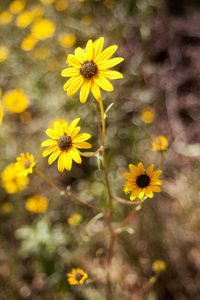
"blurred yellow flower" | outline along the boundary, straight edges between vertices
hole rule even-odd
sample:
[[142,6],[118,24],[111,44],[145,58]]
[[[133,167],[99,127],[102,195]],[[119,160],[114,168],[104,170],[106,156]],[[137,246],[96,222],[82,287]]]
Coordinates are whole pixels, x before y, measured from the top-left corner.
[[42,47],[35,49],[35,50],[33,54],[33,57],[37,60],[44,60],[48,58],[50,54],[50,53],[49,49],[44,47]]
[[8,56],[10,51],[9,50],[6,46],[0,46],[0,62],[2,62],[6,60]]
[[124,173],[123,176],[128,180],[125,184],[124,189],[125,192],[131,192],[130,199],[130,200],[134,200],[137,196],[141,199],[143,199],[145,195],[150,198],[154,197],[153,196],[153,192],[161,192],[161,188],[157,185],[162,185],[162,181],[157,178],[159,177],[162,172],[163,171],[159,170],[153,172],[154,165],[153,164],[149,166],[146,172],[145,172],[143,164],[140,162],[137,166],[130,164],[129,163],[129,168],[131,172],[132,173]]
[[110,9],[114,7],[116,4],[116,0],[104,0],[104,6]]
[[1,176],[2,181],[1,182],[3,187],[6,191],[7,193],[11,194],[16,193],[24,189],[28,183],[29,181],[28,177],[23,176],[19,176],[19,175],[16,170],[16,166],[15,163],[11,163],[13,164],[10,164],[2,171]]
[[13,206],[10,202],[7,202],[3,203],[1,207],[1,211],[4,213],[10,213],[12,211],[13,207]]
[[47,6],[50,5],[56,1],[54,0],[40,0],[40,1],[42,4]]
[[47,19],[37,19],[33,24],[31,30],[32,36],[37,39],[43,40],[48,38],[52,36],[54,33],[56,28],[56,24]]
[[8,111],[16,113],[20,113],[24,111],[28,106],[28,98],[27,96],[22,89],[17,89],[9,91],[8,92],[4,94],[3,99],[5,105]]
[[109,59],[115,52],[119,46],[114,45],[107,48],[103,51],[104,40],[103,36],[97,40],[93,42],[90,39],[87,43],[85,51],[79,47],[75,49],[75,55],[69,54],[67,58],[67,62],[71,68],[64,69],[61,74],[61,76],[66,77],[71,77],[64,85],[64,90],[67,91],[67,96],[69,97],[76,93],[80,89],[80,102],[84,104],[87,99],[90,91],[90,89],[95,99],[101,101],[101,96],[100,87],[106,91],[113,91],[113,85],[106,79],[116,79],[123,78],[123,76],[120,72],[116,71],[108,70],[123,61],[124,59],[120,57]]
[[153,122],[155,118],[155,114],[154,110],[150,107],[145,107],[142,112],[141,114],[141,118],[144,123],[151,123]]
[[31,113],[27,111],[23,111],[25,112],[20,113],[20,117],[19,115],[21,123],[26,124],[28,124],[30,121],[32,117]]
[[52,59],[48,60],[48,65],[47,66],[48,70],[52,72],[56,72],[59,68],[59,64],[58,60],[54,58],[55,59]]
[[22,42],[21,45],[22,50],[26,51],[30,51],[35,47],[38,42],[36,38],[35,38],[30,34],[26,36]]
[[153,148],[157,150],[158,151],[165,151],[167,149],[168,145],[168,141],[165,136],[158,136],[153,140],[152,144]]
[[57,0],[55,4],[55,7],[57,11],[62,11],[67,9],[69,5],[67,1],[65,0]]
[[78,268],[73,268],[71,272],[67,274],[68,278],[69,279],[67,279],[70,285],[80,285],[84,284],[87,278],[88,278],[88,274],[83,271],[82,269]]
[[72,167],[72,160],[79,164],[82,162],[81,155],[80,157],[80,152],[77,148],[83,149],[87,149],[91,148],[91,144],[85,141],[91,137],[91,134],[85,133],[78,134],[81,128],[76,126],[81,118],[74,119],[70,124],[66,121],[63,123],[58,121],[54,123],[54,129],[50,128],[46,130],[46,134],[52,139],[45,140],[40,146],[44,147],[48,146],[48,148],[43,151],[43,157],[50,155],[49,160],[48,158],[48,163],[51,164],[58,158],[58,170],[63,173],[64,169],[70,171]]
[[93,21],[92,17],[88,16],[83,16],[81,19],[81,23],[87,26],[89,26],[92,22]]
[[153,271],[157,273],[157,272],[161,272],[165,271],[166,267],[166,263],[164,261],[160,260],[157,260],[153,262],[152,267]]
[[63,124],[67,121],[64,119],[58,118],[60,119],[57,118],[55,119],[50,123],[50,127],[54,128],[54,126],[55,122],[59,122],[59,123]]
[[2,123],[4,115],[4,110],[3,103],[0,99],[0,125],[2,125]]
[[30,9],[30,11],[32,15],[33,18],[38,18],[43,16],[44,12],[43,7],[40,5],[33,5]]
[[9,9],[12,14],[17,14],[23,10],[26,4],[26,1],[24,0],[15,0],[11,2],[9,6]]
[[0,23],[1,25],[8,24],[12,21],[13,17],[11,13],[8,11],[2,11],[4,12],[0,13]]
[[75,44],[76,40],[76,36],[73,34],[69,34],[61,33],[58,38],[58,40],[61,46],[65,48],[69,48],[73,46]]
[[32,174],[34,166],[36,165],[34,160],[34,156],[31,154],[30,154],[27,152],[26,154],[22,153],[21,154],[18,158],[17,156],[16,168],[16,172],[18,172],[19,176],[27,176],[28,174]]
[[25,205],[27,210],[33,213],[43,213],[47,210],[48,206],[48,199],[46,197],[39,195],[35,195],[29,198],[28,198]]
[[19,28],[24,28],[28,26],[33,20],[33,14],[29,11],[25,11],[23,12],[19,15],[17,16],[16,21],[16,26],[21,27]]
[[79,224],[80,224],[80,223],[82,220],[82,216],[80,214],[76,213],[72,214],[68,219],[68,224],[71,226],[75,226]]

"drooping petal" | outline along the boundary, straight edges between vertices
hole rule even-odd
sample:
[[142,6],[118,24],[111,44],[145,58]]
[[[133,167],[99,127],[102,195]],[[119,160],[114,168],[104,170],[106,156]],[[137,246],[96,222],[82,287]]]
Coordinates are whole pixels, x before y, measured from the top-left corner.
[[80,101],[81,103],[85,103],[88,97],[90,91],[91,81],[89,80],[85,80],[82,85],[80,93]]
[[123,78],[123,74],[117,71],[107,70],[102,70],[104,71],[100,71],[100,75],[112,80],[117,79]]
[[91,139],[91,134],[86,133],[83,133],[79,134],[73,138],[73,142],[82,142],[88,140],[90,137]]
[[51,165],[57,158],[61,152],[61,151],[62,150],[58,149],[56,150],[49,156],[48,161],[49,165]]
[[96,63],[98,64],[109,59],[116,51],[118,47],[117,45],[113,45],[109,47],[104,50],[101,54],[96,57],[95,62]]
[[49,155],[51,153],[57,149],[58,149],[57,145],[52,145],[50,146],[46,149],[43,151],[43,157],[45,157]]
[[45,141],[41,143],[41,147],[44,147],[52,145],[56,145],[57,143],[57,141],[56,140],[48,139],[49,140],[45,140]]
[[94,79],[91,84],[91,91],[93,95],[96,100],[101,101],[102,100],[101,95],[100,89],[98,85],[94,82]]
[[77,148],[82,149],[88,149],[92,148],[92,145],[90,143],[86,142],[73,142],[72,145]]
[[105,38],[101,37],[100,38],[96,40],[93,44],[93,59],[94,61],[96,57],[102,52],[104,43],[104,39]]
[[65,165],[64,162],[65,152],[61,152],[58,159],[58,168],[59,172],[63,172],[64,170]]
[[99,76],[94,78],[95,83],[103,89],[103,90],[108,91],[113,91],[113,87],[111,83],[104,77],[103,76]]
[[111,68],[120,63],[124,60],[124,58],[118,57],[105,61],[101,62],[103,63],[98,64],[98,69],[101,70],[105,70]]
[[92,40],[90,40],[87,42],[86,49],[86,57],[88,61],[91,61],[93,56],[93,45]]
[[57,139],[61,136],[53,129],[50,128],[46,130],[46,134],[51,138],[53,139]]
[[83,82],[83,78],[82,76],[79,76],[75,77],[76,79],[69,87],[67,90],[67,96],[69,97],[76,93],[80,87]]
[[69,151],[70,154],[72,158],[76,163],[80,164],[82,161],[81,157],[78,150],[76,148],[72,147],[71,147]]
[[79,61],[79,60],[75,55],[71,54],[69,54],[67,58],[67,64],[68,62],[69,66],[72,66],[76,68],[80,68],[81,66],[81,61]]
[[71,134],[74,130],[80,120],[80,118],[77,118],[73,120],[70,124],[68,128],[67,133],[70,137],[71,135]]
[[61,76],[66,77],[70,77],[80,75],[80,70],[76,68],[72,67],[71,68],[67,68],[65,69],[61,72]]

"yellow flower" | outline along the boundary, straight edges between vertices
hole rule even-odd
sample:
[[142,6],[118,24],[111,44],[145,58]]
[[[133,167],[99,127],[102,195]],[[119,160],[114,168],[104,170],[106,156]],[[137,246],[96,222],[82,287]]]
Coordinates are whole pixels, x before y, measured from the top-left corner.
[[14,1],[10,3],[9,8],[10,12],[13,14],[17,14],[23,10],[25,6],[26,2],[25,0],[14,0]]
[[23,12],[19,15],[17,16],[16,21],[16,26],[21,27],[19,28],[24,28],[28,26],[33,20],[33,14],[29,11],[25,11]]
[[151,123],[153,122],[155,118],[155,114],[154,110],[150,107],[145,107],[142,112],[141,114],[141,118],[144,123]]
[[17,173],[18,171],[19,176],[27,176],[28,174],[32,174],[35,163],[33,155],[27,152],[26,154],[22,153],[21,154],[18,158],[17,156],[16,169]]
[[61,74],[64,77],[71,77],[64,85],[64,90],[67,91],[67,96],[71,96],[77,92],[80,87],[80,99],[81,103],[85,103],[89,95],[90,89],[95,98],[100,101],[101,99],[101,95],[100,88],[101,88],[107,91],[113,91],[113,85],[106,79],[114,79],[123,78],[123,76],[120,72],[108,70],[108,68],[111,68],[123,61],[124,59],[120,57],[109,59],[115,52],[119,46],[114,45],[109,47],[103,51],[104,40],[103,36],[94,42],[90,39],[87,43],[85,52],[81,47],[75,48],[75,55],[69,54],[67,58],[67,62],[71,68],[64,69]]
[[73,46],[75,44],[76,40],[76,36],[73,34],[67,34],[63,33],[59,35],[58,40],[61,46],[65,48],[69,48]]
[[13,207],[13,205],[11,203],[7,202],[6,202],[2,204],[1,209],[3,213],[10,213],[12,211]]
[[44,60],[48,58],[50,54],[49,49],[44,47],[42,47],[35,49],[35,50],[33,54],[34,58],[37,60]]
[[55,4],[56,10],[58,11],[62,11],[67,9],[69,5],[67,1],[65,0],[57,0]]
[[36,45],[38,41],[30,34],[26,36],[22,42],[21,45],[22,50],[27,51],[29,51],[33,49]]
[[23,112],[22,112],[19,117],[20,117],[20,119],[21,123],[26,124],[28,124],[30,121],[32,117],[31,113],[27,111]]
[[52,59],[48,60],[48,65],[47,66],[48,70],[52,72],[56,72],[59,68],[59,64],[58,60],[54,58],[55,59]]
[[11,22],[13,18],[12,14],[8,11],[2,11],[4,12],[0,13],[0,24],[3,25],[9,24]]
[[40,0],[40,1],[42,4],[47,6],[50,5],[56,1],[54,0]]
[[84,283],[88,277],[88,274],[83,271],[82,269],[78,268],[73,268],[71,272],[67,274],[68,278],[69,279],[67,279],[70,285],[80,285],[84,284]]
[[153,148],[157,150],[158,151],[164,151],[166,150],[168,145],[168,141],[167,141],[166,137],[162,136],[158,136],[153,140],[152,144]]
[[71,215],[68,219],[68,224],[72,226],[76,226],[76,225],[80,224],[80,223],[82,220],[82,216],[79,214],[75,213]]
[[92,147],[90,143],[86,142],[92,135],[85,133],[77,134],[80,130],[79,126],[77,127],[78,121],[79,123],[80,118],[78,118],[74,120],[69,124],[66,120],[65,123],[57,122],[54,123],[54,129],[50,128],[46,130],[46,134],[51,138],[45,141],[40,145],[43,147],[48,146],[48,148],[43,151],[43,157],[50,155],[49,160],[48,158],[48,163],[51,164],[58,158],[58,171],[63,172],[65,168],[70,172],[72,165],[72,160],[79,164],[82,162],[80,154],[81,154],[77,148],[87,149]]
[[6,60],[8,56],[10,51],[9,50],[6,46],[0,46],[0,62],[2,62]]
[[0,125],[2,125],[2,123],[4,115],[4,110],[3,103],[0,99]]
[[130,199],[130,200],[134,200],[137,196],[138,197],[143,200],[144,195],[145,195],[150,198],[154,197],[153,196],[153,192],[161,192],[161,188],[157,185],[162,185],[162,181],[158,179],[158,177],[162,172],[163,171],[159,170],[153,172],[154,165],[153,164],[149,166],[146,172],[145,172],[143,164],[140,162],[137,166],[130,164],[129,163],[129,168],[131,172],[132,173],[124,173],[123,176],[128,180],[125,184],[124,189],[125,192],[131,192]]
[[153,271],[157,273],[157,272],[161,272],[165,271],[166,267],[166,263],[164,261],[160,260],[157,260],[153,262],[152,267]]
[[8,92],[4,94],[3,100],[5,105],[8,110],[8,111],[16,113],[20,113],[24,111],[28,106],[28,99],[27,95],[22,91],[24,90],[18,89],[14,89],[16,90],[8,91]]
[[87,26],[89,26],[92,22],[93,21],[92,17],[88,16],[83,16],[81,20],[82,24],[83,24]]
[[45,197],[40,195],[36,195],[27,199],[26,203],[25,205],[27,210],[33,213],[43,213],[47,210],[48,206],[48,199]]
[[42,40],[46,39],[52,36],[53,35],[56,28],[56,25],[54,23],[47,19],[37,19],[33,24],[31,30],[32,36],[37,39]]
[[35,5],[31,7],[30,11],[31,13],[33,18],[35,18],[42,17],[44,13],[43,8],[41,5]]
[[23,176],[19,176],[19,175],[16,170],[16,165],[17,164],[13,163],[11,164],[10,164],[3,170],[1,174],[2,184],[7,193],[12,194],[22,190],[25,188],[29,181],[28,177]]

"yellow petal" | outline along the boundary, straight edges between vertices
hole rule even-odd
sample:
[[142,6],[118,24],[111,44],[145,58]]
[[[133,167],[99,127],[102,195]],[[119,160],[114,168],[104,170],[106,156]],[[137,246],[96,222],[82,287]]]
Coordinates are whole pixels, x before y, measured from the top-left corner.
[[75,49],[75,55],[79,60],[80,62],[81,60],[82,65],[86,60],[87,62],[86,54],[81,47],[79,47]]
[[52,145],[56,145],[57,143],[57,141],[50,139],[46,140],[40,144],[42,145],[40,146],[44,147]]
[[61,76],[66,77],[70,77],[80,75],[80,70],[73,67],[69,68],[64,69],[61,73]]
[[129,180],[130,180],[134,179],[133,175],[130,173],[123,173],[123,177]]
[[100,38],[96,40],[93,44],[93,59],[95,60],[96,57],[102,52],[104,43],[104,39],[105,38],[101,37]]
[[132,164],[129,164],[129,168],[131,172],[137,176],[138,174],[138,170],[136,166]]
[[95,78],[94,79],[95,83],[99,86],[106,91],[113,91],[113,87],[111,83],[104,77],[103,76],[99,76]]
[[71,84],[67,90],[67,96],[69,97],[76,93],[80,87],[83,82],[83,77],[81,76],[77,76],[75,81],[74,80],[72,84]]
[[58,148],[57,145],[52,145],[50,146],[46,149],[43,151],[43,157],[46,157],[47,156]]
[[89,80],[85,80],[83,84],[82,85],[80,93],[80,101],[81,103],[85,103],[88,97],[90,90],[91,81]]
[[153,164],[149,166],[146,173],[150,178],[154,167],[154,164]]
[[50,166],[57,158],[61,152],[60,149],[55,150],[50,156],[49,155],[48,162]]
[[103,70],[105,71],[100,71],[100,75],[101,75],[107,78],[112,80],[117,79],[123,78],[123,74],[119,73],[121,72],[109,70]]
[[71,135],[72,139],[77,135],[81,128],[78,126],[71,132]]
[[90,40],[87,42],[86,49],[86,57],[88,61],[91,61],[93,56],[93,45],[92,40]]
[[137,167],[138,169],[138,175],[140,175],[144,174],[144,167],[142,163],[143,162],[139,162]]
[[70,137],[71,135],[71,134],[74,130],[80,120],[80,118],[77,118],[73,120],[70,124],[68,128],[67,133]]
[[60,156],[59,154],[58,163],[58,168],[59,172],[63,172],[64,170],[64,160],[65,152],[61,152]]
[[147,194],[146,193],[147,197],[152,198],[153,198],[153,192],[151,192]]
[[69,153],[74,161],[79,164],[83,161],[82,160],[78,150],[76,148],[72,147],[69,149]]
[[151,176],[151,178],[152,180],[156,178],[161,175],[162,171],[160,170],[156,170],[158,171],[153,172]]
[[136,189],[132,191],[130,198],[130,200],[134,200],[138,195],[139,193],[138,189]]
[[72,159],[70,154],[68,153],[70,152],[65,152],[64,155],[64,165],[67,170],[70,171],[72,167]]
[[91,139],[91,134],[86,133],[82,133],[77,135],[75,135],[77,136],[73,138],[73,142],[82,142],[88,140],[90,137]]
[[161,190],[161,188],[157,186],[151,186],[151,191],[154,192],[160,192]]
[[102,100],[101,95],[100,89],[98,85],[93,81],[91,84],[91,91],[93,95],[96,100],[101,101]]
[[63,126],[57,121],[54,123],[54,128],[55,130],[59,135],[60,136],[64,134]]
[[118,57],[112,59],[105,61],[104,61],[98,65],[98,69],[101,70],[105,70],[109,68],[111,68],[120,63],[124,60],[124,58]]
[[108,60],[116,51],[118,47],[117,45],[113,45],[109,47],[104,50],[101,54],[96,57],[95,62],[98,64],[103,61]]
[[63,127],[64,133],[67,133],[67,128],[68,130],[69,125],[67,121],[66,120],[63,124]]
[[65,91],[69,88],[71,84],[73,84],[74,81],[76,81],[77,76],[75,77],[73,77],[68,80],[64,85],[63,88]]
[[81,67],[81,63],[77,58],[75,55],[71,54],[69,54],[67,58],[67,64],[68,62],[69,66],[72,66],[76,68],[80,68]]
[[92,145],[90,143],[86,142],[73,142],[72,145],[77,148],[82,149],[87,149],[92,148]]
[[53,139],[59,139],[60,135],[53,129],[50,128],[46,130],[46,134]]

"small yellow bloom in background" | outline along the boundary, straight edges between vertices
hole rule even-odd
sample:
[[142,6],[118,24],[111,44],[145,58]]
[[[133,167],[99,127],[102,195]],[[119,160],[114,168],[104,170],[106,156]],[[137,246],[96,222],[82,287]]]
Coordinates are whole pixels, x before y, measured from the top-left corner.
[[75,213],[71,215],[68,219],[68,221],[67,219],[69,225],[72,226],[76,226],[80,224],[82,220],[82,216],[79,214],[77,213]]
[[40,0],[41,3],[46,6],[50,5],[56,1],[54,0]]
[[168,145],[168,141],[165,136],[158,136],[153,140],[152,144],[153,148],[158,151],[165,151],[167,149]]
[[56,24],[47,19],[39,19],[35,21],[32,26],[31,31],[32,36],[37,39],[42,40],[46,39],[50,37],[54,34],[56,28]]
[[6,46],[0,46],[0,62],[2,62],[6,60],[8,56],[10,51],[9,50]]
[[4,110],[3,103],[0,99],[0,125],[2,125],[2,123],[4,115]]
[[67,34],[63,33],[59,35],[58,40],[61,46],[65,48],[69,48],[73,46],[76,42],[76,36],[73,34]]
[[17,89],[9,91],[8,92],[4,94],[3,99],[5,105],[8,111],[15,113],[20,113],[24,111],[28,106],[28,97],[24,92],[22,89]]
[[90,89],[96,100],[101,101],[101,95],[100,88],[106,91],[113,91],[113,86],[107,79],[116,79],[123,78],[123,76],[120,72],[116,71],[108,70],[123,61],[124,59],[120,57],[109,59],[114,54],[118,47],[119,46],[114,45],[107,48],[103,51],[104,40],[103,36],[97,40],[93,42],[90,39],[87,43],[85,51],[79,47],[75,49],[74,55],[70,53],[67,58],[67,62],[70,67],[63,70],[60,76],[67,77],[71,77],[64,85],[64,90],[67,91],[67,96],[70,97],[76,93],[80,89],[80,102],[84,104],[87,99],[90,91]]
[[28,26],[33,20],[33,14],[29,11],[25,11],[21,13],[21,14],[17,16],[16,21],[16,26],[22,28],[24,28]]
[[88,278],[88,274],[83,271],[82,269],[78,268],[73,268],[71,272],[67,274],[68,278],[68,280],[67,278],[69,284],[72,285],[80,285],[84,284],[87,278]]
[[8,11],[2,11],[4,12],[0,13],[0,24],[3,25],[9,24],[11,22],[13,18],[12,14]]
[[150,107],[145,107],[142,112],[141,114],[141,118],[144,123],[151,123],[153,122],[155,118],[155,114],[154,110]]
[[127,193],[131,192],[130,199],[130,200],[134,200],[137,196],[138,197],[142,200],[143,199],[145,195],[150,198],[154,197],[153,196],[153,192],[161,192],[161,188],[157,185],[162,185],[162,181],[158,179],[158,178],[162,172],[163,171],[159,170],[153,172],[154,165],[153,164],[149,166],[146,172],[145,172],[143,164],[140,161],[137,166],[130,164],[129,163],[129,168],[131,172],[132,173],[124,173],[123,175],[128,181],[125,183],[124,190]]
[[86,142],[92,135],[85,133],[78,134],[81,128],[77,125],[80,119],[78,118],[74,120],[69,124],[66,120],[64,123],[60,122],[54,122],[54,129],[50,128],[46,130],[46,134],[51,138],[43,142],[40,146],[44,147],[48,146],[48,148],[43,151],[43,157],[50,155],[48,162],[51,165],[58,157],[58,171],[63,173],[64,169],[70,171],[72,167],[72,160],[73,160],[80,165],[82,161],[81,154],[78,148],[83,149],[88,149],[92,147],[90,143]]
[[9,202],[6,202],[2,204],[1,207],[1,211],[4,213],[10,213],[12,210],[13,209],[13,205]]
[[35,195],[29,198],[28,198],[25,205],[27,210],[33,213],[43,213],[47,210],[48,206],[48,199],[46,197],[39,195]]
[[81,23],[87,26],[89,26],[93,21],[92,17],[88,16],[83,16],[81,19]]
[[30,112],[26,111],[24,112],[22,112],[19,116],[21,123],[26,124],[28,124],[32,118],[32,116]]
[[11,2],[9,6],[9,9],[12,14],[17,14],[23,10],[26,4],[26,1],[24,0],[15,0]]
[[33,57],[37,60],[44,60],[48,58],[50,54],[50,53],[49,49],[44,47],[42,47],[35,49],[35,50],[33,54]]
[[160,260],[157,260],[153,262],[152,267],[153,271],[157,273],[160,272],[162,272],[166,270],[166,263],[164,261]]
[[48,60],[48,62],[47,66],[48,70],[52,72],[56,72],[59,68],[59,61],[58,60],[54,58],[55,59],[52,59]]
[[63,11],[67,9],[69,5],[67,1],[65,0],[57,0],[55,4],[55,7],[57,11]]
[[24,189],[28,183],[29,181],[28,177],[24,176],[19,176],[16,169],[16,165],[17,164],[14,163],[10,164],[2,171],[1,176],[2,181],[1,182],[3,187],[6,191],[7,193],[11,194],[16,193]]
[[38,42],[36,38],[35,38],[30,34],[26,36],[22,42],[21,45],[22,50],[26,51],[30,51],[35,47]]
[[58,119],[54,119],[50,124],[50,127],[54,128],[55,121],[56,122],[60,122],[59,123],[63,124],[67,121],[64,119],[58,118],[60,119],[56,118]]
[[34,166],[35,166],[34,156],[31,154],[30,154],[27,152],[26,154],[22,153],[21,154],[18,158],[17,156],[16,169],[17,173],[18,171],[19,176],[27,176],[28,174],[32,174]]
[[32,15],[33,18],[38,18],[43,16],[44,12],[43,7],[40,5],[33,5],[30,9],[30,11]]
[[116,3],[116,0],[104,0],[104,6],[110,9],[114,7]]

